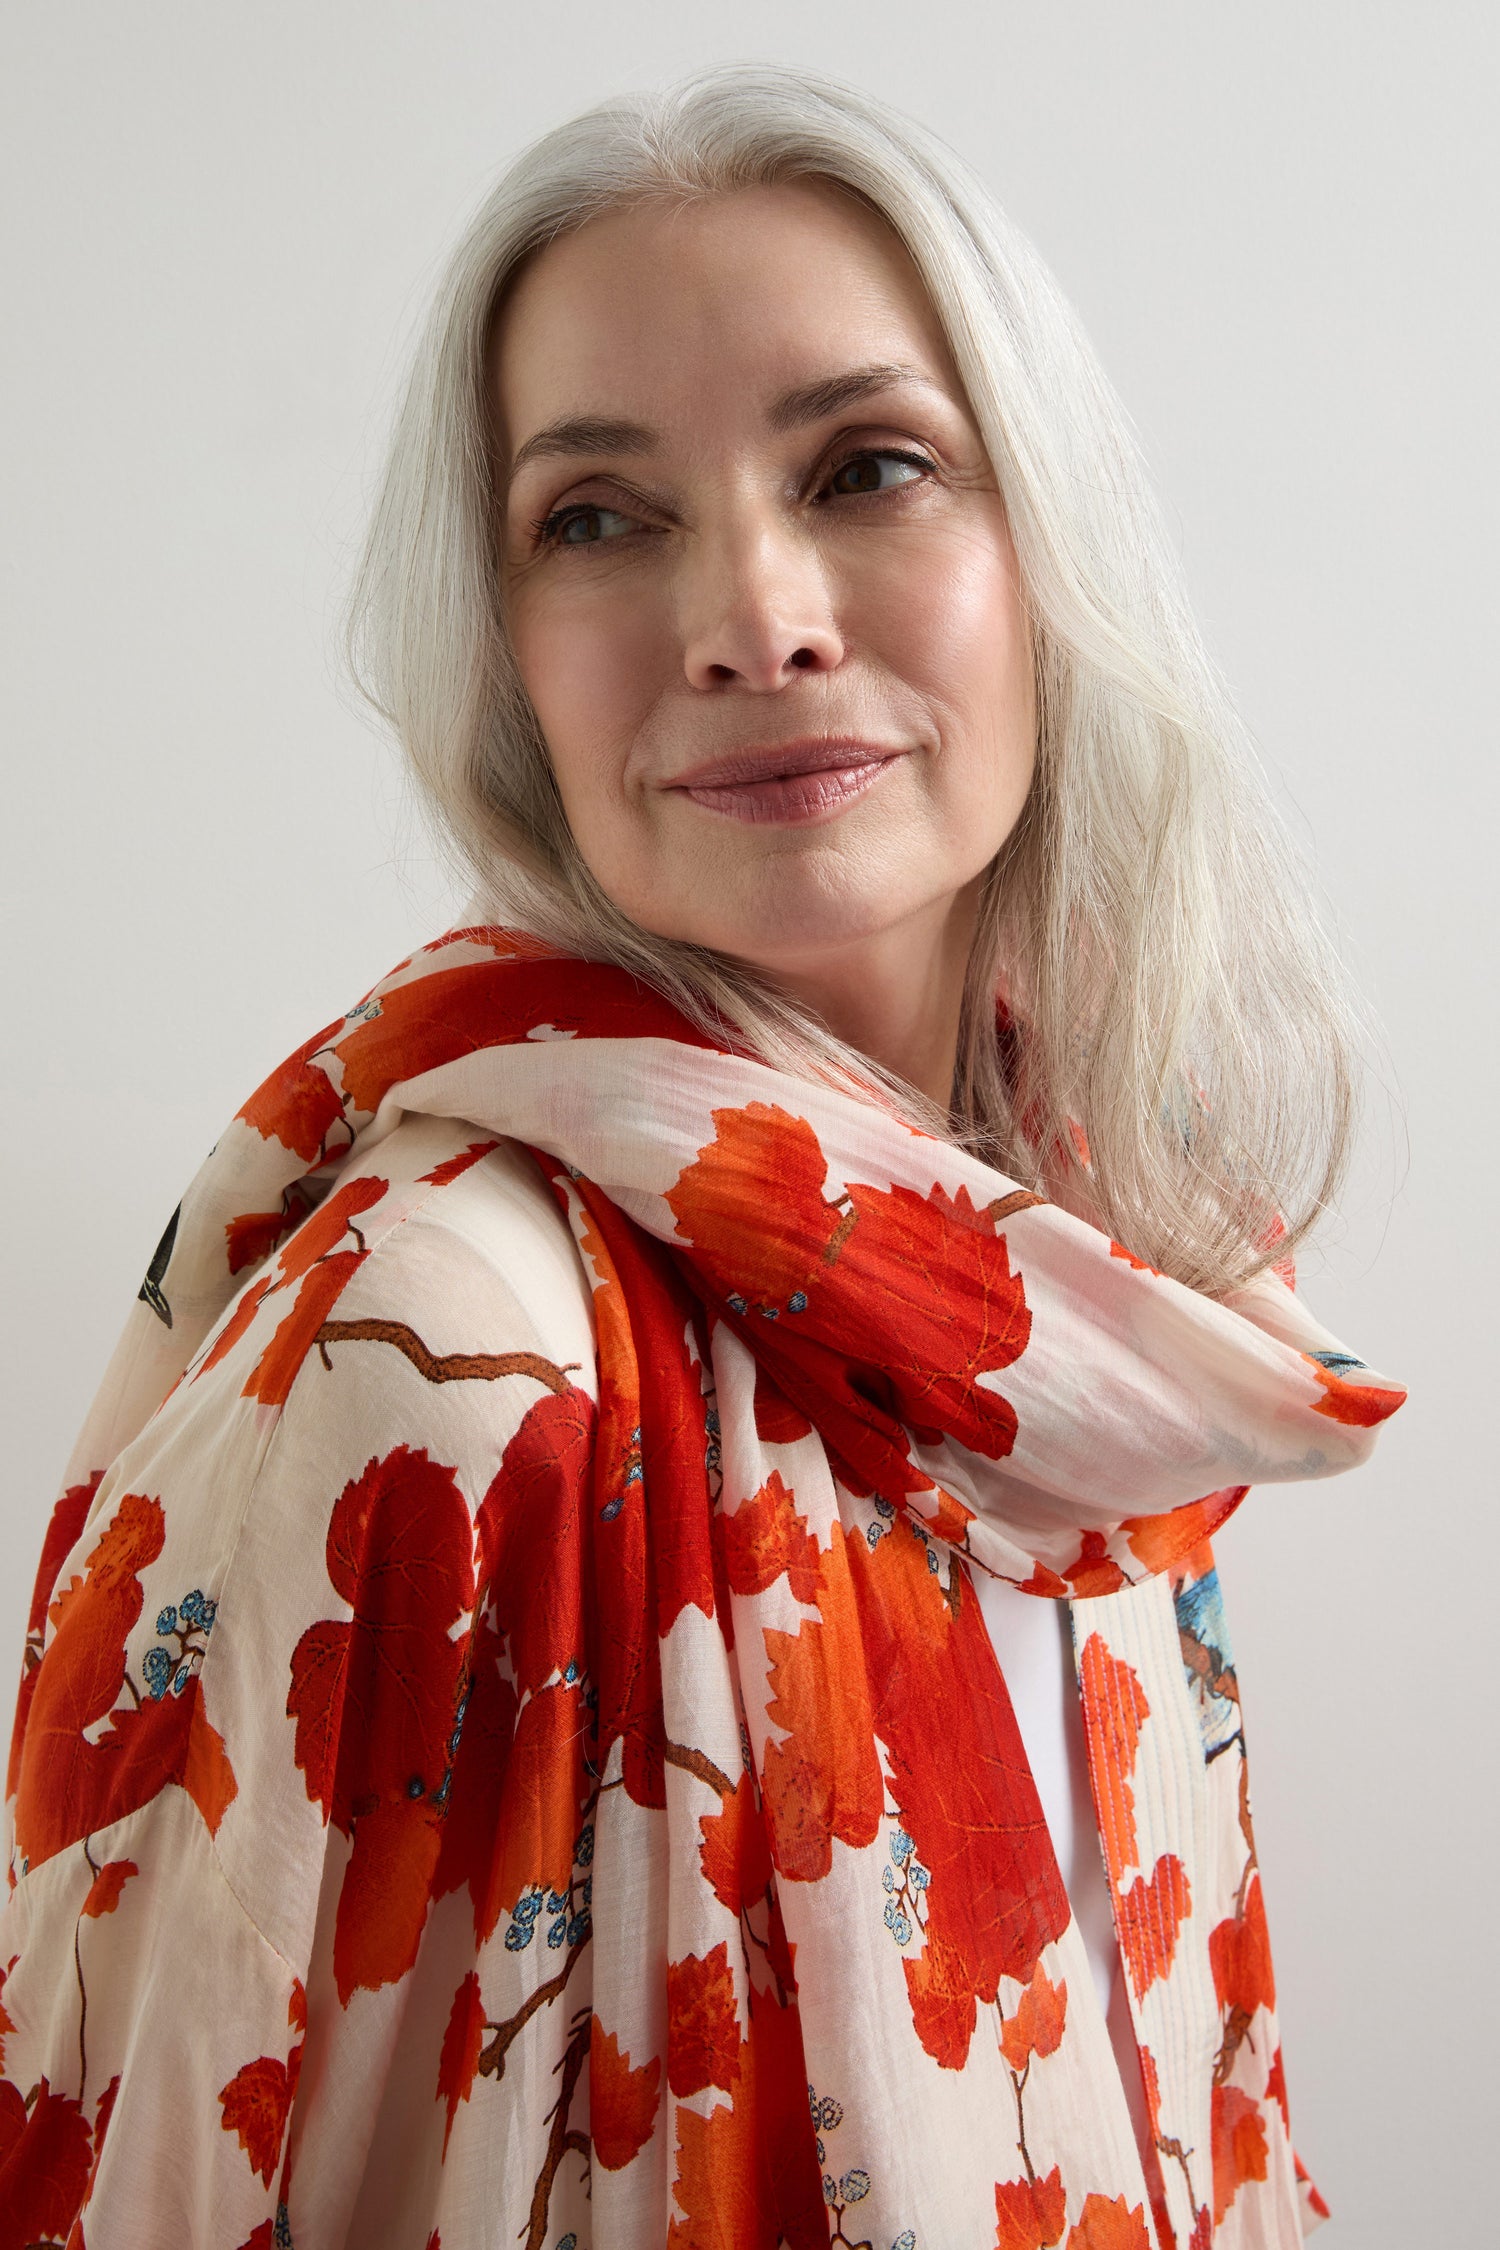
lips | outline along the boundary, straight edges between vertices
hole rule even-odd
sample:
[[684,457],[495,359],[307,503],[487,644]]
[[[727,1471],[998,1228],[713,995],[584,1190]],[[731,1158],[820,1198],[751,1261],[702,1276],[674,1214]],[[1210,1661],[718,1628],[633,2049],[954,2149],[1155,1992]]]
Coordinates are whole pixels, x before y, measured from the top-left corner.
[[901,762],[907,750],[854,738],[822,739],[747,747],[705,764],[671,786],[669,793],[692,804],[714,818],[752,825],[816,826],[830,820],[880,786],[885,774]]
[[779,779],[883,763],[903,753],[906,745],[882,744],[862,738],[823,736],[772,744],[750,745],[701,764],[674,778],[668,787],[692,790],[742,786]]

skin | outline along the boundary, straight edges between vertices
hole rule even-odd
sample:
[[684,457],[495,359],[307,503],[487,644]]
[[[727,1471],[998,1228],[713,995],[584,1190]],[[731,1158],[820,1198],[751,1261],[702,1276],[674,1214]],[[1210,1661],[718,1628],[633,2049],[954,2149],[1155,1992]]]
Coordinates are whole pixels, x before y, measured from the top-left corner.
[[[611,213],[548,245],[521,268],[496,321],[490,381],[500,455],[502,609],[579,850],[607,895],[640,926],[747,961],[813,1009],[832,1030],[947,1108],[954,1072],[962,988],[983,872],[1018,820],[1032,780],[1036,729],[1033,676],[1014,549],[997,485],[936,315],[905,249],[877,215],[826,184],[809,181]],[[850,734],[898,752],[861,793],[802,820],[735,818],[680,786],[689,770],[740,748]],[[873,366],[895,369],[854,398],[807,400],[793,426],[777,427],[771,405],[795,387]],[[587,450],[520,455],[544,428],[571,416],[644,425],[650,443],[586,432]]]

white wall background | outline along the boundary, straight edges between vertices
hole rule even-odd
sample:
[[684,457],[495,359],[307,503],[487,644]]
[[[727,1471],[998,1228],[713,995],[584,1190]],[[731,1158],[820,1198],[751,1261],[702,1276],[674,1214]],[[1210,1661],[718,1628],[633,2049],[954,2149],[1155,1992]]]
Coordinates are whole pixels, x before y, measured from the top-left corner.
[[219,1127],[271,1064],[446,918],[451,900],[404,802],[395,762],[339,693],[332,627],[409,330],[460,222],[519,143],[593,99],[724,56],[799,60],[853,79],[925,118],[975,163],[1060,275],[1138,425],[1175,519],[1205,628],[1289,801],[1390,1043],[1392,1100],[1377,1099],[1368,1163],[1309,1291],[1330,1326],[1413,1394],[1368,1468],[1334,1485],[1258,1493],[1220,1542],[1248,1708],[1259,1835],[1278,1958],[1296,2135],[1354,2250],[1486,2237],[1493,2130],[1494,1756],[1481,1700],[1497,1489],[1485,1421],[1497,1237],[1486,1161],[1495,1112],[1496,622],[1496,16],[1485,0],[1018,5],[1018,0],[764,0],[752,18],[705,0],[544,8],[453,0],[271,0],[231,10],[172,0],[44,7],[33,1],[4,24],[3,261],[3,1046],[5,1484],[0,1489],[0,1678],[14,1677],[35,1561],[60,1464],[164,1220]]

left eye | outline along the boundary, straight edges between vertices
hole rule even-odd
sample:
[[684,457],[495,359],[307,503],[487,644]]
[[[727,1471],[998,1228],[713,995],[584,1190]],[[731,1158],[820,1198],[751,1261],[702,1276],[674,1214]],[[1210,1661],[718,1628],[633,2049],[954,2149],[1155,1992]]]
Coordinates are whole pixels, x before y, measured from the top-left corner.
[[877,492],[930,472],[933,465],[922,456],[893,450],[862,452],[848,457],[831,473],[830,486],[840,496]]
[[622,513],[595,506],[583,506],[557,512],[542,526],[542,537],[561,545],[583,545],[619,536],[622,531],[628,532],[637,520]]

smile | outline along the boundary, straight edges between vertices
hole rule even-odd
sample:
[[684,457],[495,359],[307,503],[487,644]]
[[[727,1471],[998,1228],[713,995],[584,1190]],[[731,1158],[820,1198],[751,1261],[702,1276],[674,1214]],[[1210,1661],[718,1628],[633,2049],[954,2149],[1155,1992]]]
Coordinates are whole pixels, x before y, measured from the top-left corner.
[[789,824],[814,821],[844,808],[862,797],[907,752],[854,743],[818,745],[815,751],[804,745],[785,745],[781,770],[776,770],[773,751],[722,760],[718,766],[675,785],[674,792],[723,817],[750,822]]

